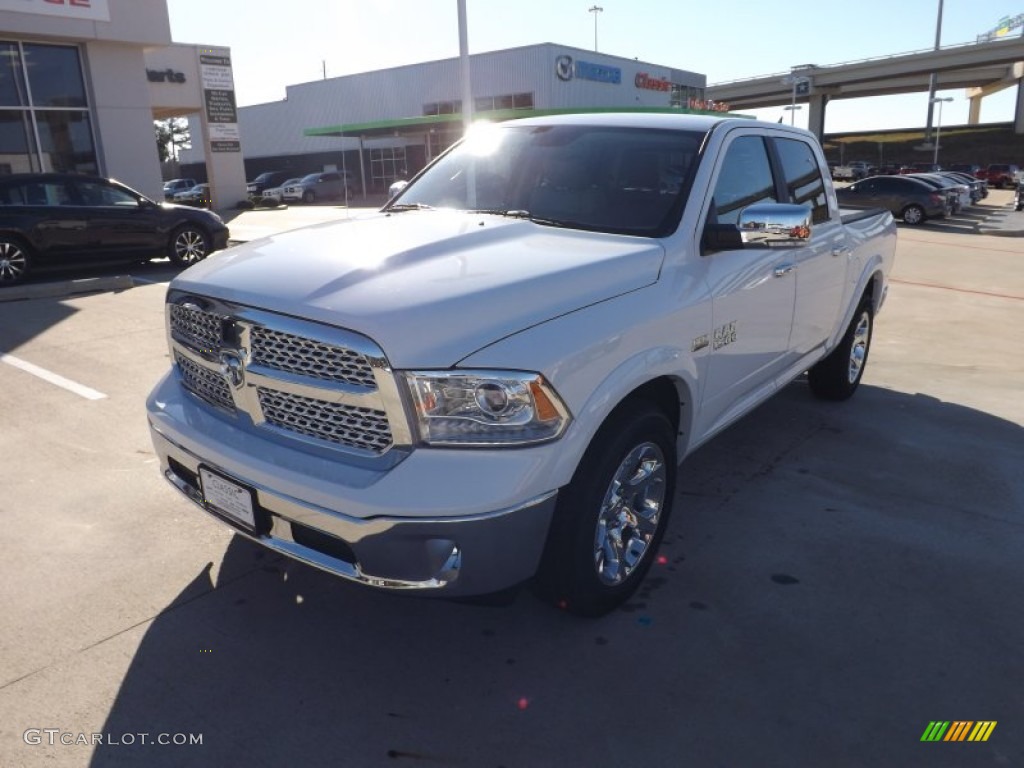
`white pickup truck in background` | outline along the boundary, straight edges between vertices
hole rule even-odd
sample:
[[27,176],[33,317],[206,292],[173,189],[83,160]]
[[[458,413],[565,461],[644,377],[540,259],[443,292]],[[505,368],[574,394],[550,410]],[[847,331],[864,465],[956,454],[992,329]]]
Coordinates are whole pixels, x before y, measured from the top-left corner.
[[594,114],[524,119],[480,128],[428,167],[377,215],[298,230],[233,248],[180,274],[169,286],[166,315],[172,367],[146,401],[152,437],[166,478],[188,498],[237,531],[276,551],[367,586],[445,596],[485,595],[531,580],[540,594],[574,613],[599,616],[629,598],[653,562],[672,509],[678,465],[686,455],[799,376],[823,399],[846,399],[860,383],[895,251],[895,228],[889,212],[840,212],[820,147],[808,131],[745,119],[671,114]]
[[865,161],[851,161],[850,163],[837,166],[832,170],[832,179],[838,181],[857,181],[870,175],[871,168],[870,164]]

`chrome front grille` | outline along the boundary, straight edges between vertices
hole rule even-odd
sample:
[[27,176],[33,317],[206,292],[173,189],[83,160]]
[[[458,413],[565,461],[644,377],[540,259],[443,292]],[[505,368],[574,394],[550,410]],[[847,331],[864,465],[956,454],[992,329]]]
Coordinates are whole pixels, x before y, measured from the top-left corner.
[[221,342],[223,322],[226,318],[218,314],[176,304],[170,304],[169,309],[170,328],[172,332],[182,337],[193,346],[202,350],[215,350]]
[[253,327],[251,337],[251,350],[253,362],[275,369],[325,380],[376,388],[373,372],[364,355],[351,350],[263,327]]
[[229,387],[224,379],[217,373],[176,352],[175,359],[181,373],[182,381],[187,388],[199,396],[217,406],[230,411],[234,411],[234,404]]
[[271,390],[260,387],[258,391],[259,402],[267,422],[281,428],[291,430],[307,436],[343,445],[349,445],[379,453],[391,446],[392,438],[386,413],[378,410],[329,402]]
[[[168,300],[168,325],[171,347],[181,385],[219,410],[233,414],[237,428],[281,436],[290,434],[305,447],[318,446],[323,450],[343,450],[366,459],[381,457],[393,447],[410,448],[411,432],[398,391],[398,384],[377,344],[357,334],[312,322],[171,291]],[[391,455],[393,461],[401,460],[401,453]]]

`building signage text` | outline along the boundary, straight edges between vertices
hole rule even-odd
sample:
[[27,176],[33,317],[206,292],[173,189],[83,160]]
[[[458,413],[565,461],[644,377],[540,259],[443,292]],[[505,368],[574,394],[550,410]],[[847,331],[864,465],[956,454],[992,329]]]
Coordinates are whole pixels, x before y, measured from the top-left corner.
[[151,82],[162,82],[183,84],[187,81],[184,73],[176,71],[170,68],[163,70],[146,69],[147,79]]
[[109,6],[108,0],[0,0],[0,11],[9,11],[101,21],[110,21]]
[[636,74],[634,81],[635,87],[648,90],[664,92],[669,92],[673,84],[665,77],[656,78],[644,72]]
[[210,123],[237,123],[237,112],[234,91],[206,89],[204,93],[207,114],[207,118]]
[[688,108],[693,110],[719,112],[730,112],[730,106],[728,103],[706,100],[697,99],[693,98],[688,100]]
[[558,57],[555,62],[556,77],[564,81],[569,81],[573,78],[613,84],[621,84],[622,72],[620,68],[581,60],[574,60],[571,56],[563,55]]

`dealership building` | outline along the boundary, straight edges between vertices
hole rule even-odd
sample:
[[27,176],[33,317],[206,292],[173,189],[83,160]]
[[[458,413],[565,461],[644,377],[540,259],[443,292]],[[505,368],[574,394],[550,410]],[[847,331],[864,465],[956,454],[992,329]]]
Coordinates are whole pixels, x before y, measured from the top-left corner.
[[[326,169],[351,171],[366,193],[382,192],[392,180],[413,174],[462,134],[462,79],[459,58],[444,59],[287,86],[285,100],[239,108],[238,120],[246,169],[250,178],[263,171],[287,171],[297,176]],[[470,55],[470,75],[474,119],[499,119],[561,112],[628,110],[645,111],[721,111],[722,105],[704,103],[706,77],[699,73],[548,43]],[[180,155],[184,172],[202,173],[202,158],[197,151]],[[193,137],[204,128],[192,120]]]
[[[383,191],[392,180],[413,174],[462,134],[462,63],[456,57],[288,86],[283,101],[237,108],[231,54],[225,47],[177,44],[172,41],[166,0],[0,0],[0,173],[56,171],[111,176],[152,197],[161,198],[163,180],[153,120],[187,116],[191,133],[191,148],[180,151],[181,175],[210,183],[214,207],[230,207],[245,198],[245,181],[263,171],[279,170],[298,176],[317,171],[347,169],[365,194]],[[498,120],[521,116],[586,110],[716,111],[722,106],[704,103],[706,76],[685,70],[549,43],[471,55],[469,65],[474,118]]]
[[205,139],[194,142],[195,150],[213,187],[214,205],[230,205],[245,197],[245,180],[229,49],[172,43],[166,0],[0,0],[0,173],[57,171],[111,176],[156,199],[162,199],[162,177],[153,121],[172,116],[189,116]]

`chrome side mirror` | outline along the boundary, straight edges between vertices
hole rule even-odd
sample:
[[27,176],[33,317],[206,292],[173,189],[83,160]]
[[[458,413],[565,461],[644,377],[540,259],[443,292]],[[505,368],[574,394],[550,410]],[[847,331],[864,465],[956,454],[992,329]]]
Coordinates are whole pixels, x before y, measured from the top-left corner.
[[388,189],[388,198],[389,200],[393,198],[401,192],[407,186],[409,182],[405,180],[398,180],[391,184]]
[[749,206],[741,212],[738,225],[742,242],[750,246],[803,246],[811,239],[811,209],[803,205],[771,203],[763,203]]

